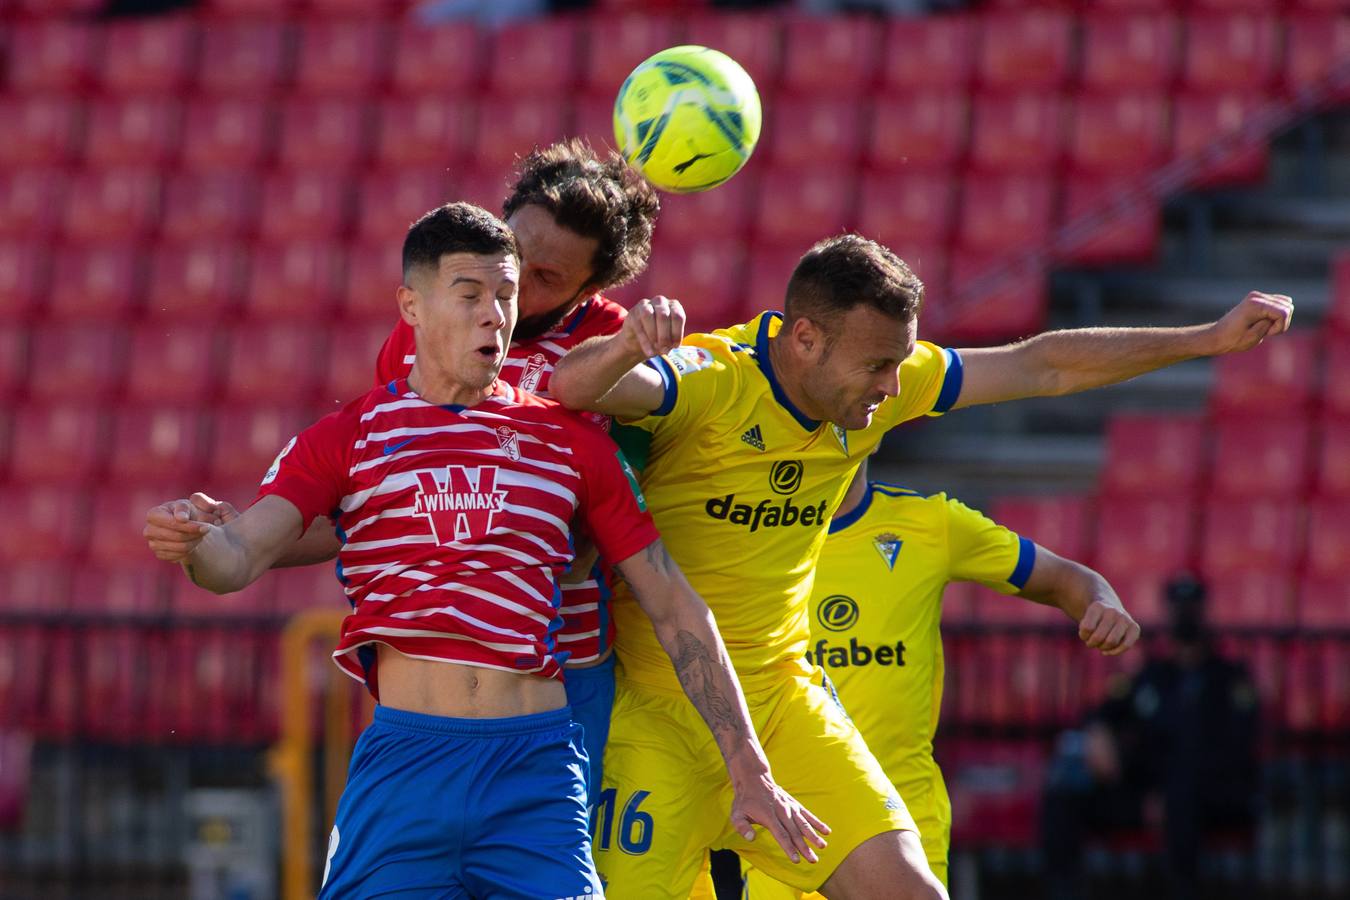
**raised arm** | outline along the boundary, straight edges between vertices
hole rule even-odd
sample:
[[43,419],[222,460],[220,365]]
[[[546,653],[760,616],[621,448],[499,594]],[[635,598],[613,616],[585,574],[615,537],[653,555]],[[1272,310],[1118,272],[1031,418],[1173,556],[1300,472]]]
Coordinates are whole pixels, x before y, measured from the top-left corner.
[[1059,396],[1117,383],[1188,359],[1239,352],[1253,348],[1265,338],[1287,331],[1293,316],[1293,301],[1287,296],[1252,292],[1218,321],[1203,325],[1172,328],[1090,328],[1047,332],[1024,341],[999,347],[960,350],[964,370],[961,393],[953,408],[957,408],[1036,396]]
[[1035,563],[1020,596],[1041,604],[1058,607],[1079,625],[1079,637],[1087,646],[1100,650],[1104,656],[1119,655],[1134,645],[1140,634],[1140,627],[1124,608],[1119,598],[1104,577],[1094,570],[1077,562],[1061,557],[1038,545],[1035,549]]
[[754,730],[744,696],[710,610],[686,580],[659,540],[617,565],[653,624],[658,638],[671,659],[684,691],[709,727],[725,761],[735,794],[730,820],[744,839],[753,840],[752,822],[767,828],[795,863],[802,856],[814,863],[818,860],[811,846],[826,846],[820,835],[830,830],[774,783],[767,760]]
[[623,418],[634,419],[647,415],[659,408],[664,398],[664,385],[659,373],[642,363],[678,347],[683,337],[684,314],[679,302],[659,296],[653,300],[643,299],[630,310],[620,332],[590,339],[574,348],[559,362],[550,378],[549,393],[570,409],[596,411]]
[[[299,510],[289,501],[277,496],[265,496],[236,518],[222,525],[192,520],[191,500],[172,501],[148,511],[145,533],[153,551],[159,559],[179,563],[189,578],[197,585],[218,594],[235,592],[249,585],[270,568],[301,535],[303,519]],[[186,530],[195,529],[201,534],[197,540],[185,539],[172,546],[151,536],[152,526],[166,514]]]

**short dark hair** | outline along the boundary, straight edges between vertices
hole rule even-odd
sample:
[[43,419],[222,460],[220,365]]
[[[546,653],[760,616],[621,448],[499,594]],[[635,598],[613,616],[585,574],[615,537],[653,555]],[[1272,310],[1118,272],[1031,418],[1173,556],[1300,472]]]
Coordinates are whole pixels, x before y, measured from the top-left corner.
[[888,316],[906,322],[916,319],[922,303],[924,287],[917,275],[892,251],[878,243],[856,234],[845,234],[819,241],[800,259],[790,278],[786,292],[784,312],[787,324],[802,316],[831,329],[839,316],[862,304]]
[[486,210],[469,203],[455,202],[438,207],[422,215],[408,230],[402,249],[402,266],[405,283],[413,269],[420,267],[439,268],[441,256],[462,252],[482,255],[507,254],[520,261],[519,249],[514,235],[504,222]]
[[503,214],[507,218],[526,205],[537,205],[549,211],[557,224],[599,244],[591,262],[592,274],[588,282],[600,291],[631,281],[647,267],[655,221],[660,205],[655,189],[618,154],[611,151],[602,159],[585,140],[575,138],[535,150],[520,162],[516,185],[504,203]]

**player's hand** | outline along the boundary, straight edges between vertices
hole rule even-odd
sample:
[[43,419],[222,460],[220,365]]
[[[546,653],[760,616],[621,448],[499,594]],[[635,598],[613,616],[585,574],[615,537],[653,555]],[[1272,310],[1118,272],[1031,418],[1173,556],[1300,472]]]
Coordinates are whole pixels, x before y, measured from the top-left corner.
[[1257,346],[1263,339],[1287,331],[1292,321],[1294,303],[1289,296],[1268,294],[1254,291],[1250,293],[1236,306],[1210,327],[1215,355],[1245,351]]
[[773,836],[793,863],[798,863],[803,857],[812,864],[819,861],[812,847],[823,848],[827,844],[822,835],[830,833],[829,828],[774,782],[768,771],[736,789],[730,817],[733,827],[747,842],[755,839],[754,824],[763,827]]
[[1091,603],[1079,623],[1079,636],[1085,645],[1099,650],[1104,655],[1112,656],[1122,654],[1136,643],[1140,635],[1140,626],[1119,603],[1100,599]]
[[239,513],[234,506],[224,501],[217,501],[202,493],[194,493],[190,498],[174,500],[158,505],[147,512],[143,534],[157,559],[179,563],[188,557],[211,527],[222,525],[238,517]]
[[684,336],[685,314],[679,301],[660,296],[639,301],[629,311],[622,327],[624,338],[634,350],[639,351],[645,359],[662,355],[679,346]]

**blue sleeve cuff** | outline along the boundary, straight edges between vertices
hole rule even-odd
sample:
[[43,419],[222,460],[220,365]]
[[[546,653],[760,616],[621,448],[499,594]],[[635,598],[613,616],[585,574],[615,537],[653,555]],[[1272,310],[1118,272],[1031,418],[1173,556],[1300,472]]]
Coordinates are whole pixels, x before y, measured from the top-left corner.
[[934,404],[932,412],[942,414],[950,410],[959,399],[963,381],[963,362],[958,352],[950,348],[944,348],[943,352],[947,359],[946,373],[937,399]]
[[668,361],[663,357],[655,357],[645,361],[645,364],[656,370],[662,380],[664,393],[661,403],[652,413],[652,415],[661,416],[668,415],[674,408],[678,393],[678,378]]
[[1028,538],[1019,536],[1019,556],[1017,564],[1013,572],[1008,578],[1008,582],[1020,590],[1024,589],[1034,567],[1036,555],[1034,542]]

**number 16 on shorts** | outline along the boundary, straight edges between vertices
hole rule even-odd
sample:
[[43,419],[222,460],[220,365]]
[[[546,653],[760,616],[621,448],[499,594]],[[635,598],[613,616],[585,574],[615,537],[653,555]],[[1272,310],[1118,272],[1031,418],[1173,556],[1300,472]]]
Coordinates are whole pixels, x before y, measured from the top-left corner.
[[654,824],[651,815],[640,810],[642,802],[649,796],[650,791],[636,790],[628,798],[616,818],[616,808],[618,804],[617,789],[611,787],[602,790],[596,808],[596,824],[594,841],[598,850],[609,850],[615,842],[622,852],[632,855],[639,855],[647,852],[652,845]]

